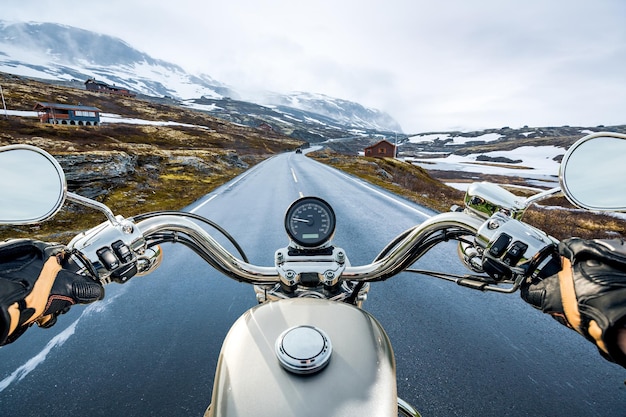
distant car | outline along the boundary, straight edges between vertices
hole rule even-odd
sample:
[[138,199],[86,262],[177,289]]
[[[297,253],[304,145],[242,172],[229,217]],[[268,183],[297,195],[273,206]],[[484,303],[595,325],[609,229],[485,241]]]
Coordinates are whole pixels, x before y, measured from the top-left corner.
[[301,148],[297,148],[295,151],[295,153],[301,154],[302,152]]

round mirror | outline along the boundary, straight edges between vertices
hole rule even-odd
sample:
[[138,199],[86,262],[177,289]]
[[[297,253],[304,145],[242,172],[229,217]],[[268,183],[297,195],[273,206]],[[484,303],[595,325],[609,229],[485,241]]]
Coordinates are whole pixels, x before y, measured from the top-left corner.
[[55,159],[45,151],[29,145],[13,145],[0,148],[0,224],[27,224],[39,222],[52,217],[60,208],[64,202],[66,191],[65,177],[61,167]]
[[568,150],[561,164],[560,177],[561,188],[570,201],[580,207],[592,210],[611,211],[626,211],[626,135],[611,133],[595,133],[579,140]]

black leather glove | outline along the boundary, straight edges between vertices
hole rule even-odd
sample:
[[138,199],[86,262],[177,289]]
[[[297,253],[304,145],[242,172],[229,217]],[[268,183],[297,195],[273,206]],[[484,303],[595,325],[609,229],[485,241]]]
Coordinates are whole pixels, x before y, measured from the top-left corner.
[[55,323],[58,315],[67,312],[71,306],[78,303],[85,304],[102,299],[104,295],[104,287],[93,279],[73,272],[68,253],[63,245],[53,244],[27,239],[14,239],[0,243],[0,345],[13,342],[35,322],[41,327],[50,327]]
[[562,268],[559,273],[542,280],[530,279],[522,286],[521,295],[524,300],[544,312],[550,314],[563,324],[571,327],[597,346],[600,352],[605,358],[626,368],[626,354],[619,346],[618,337],[623,337],[626,330],[626,242],[621,239],[603,240],[587,240],[573,238],[560,242],[558,249],[562,262]]

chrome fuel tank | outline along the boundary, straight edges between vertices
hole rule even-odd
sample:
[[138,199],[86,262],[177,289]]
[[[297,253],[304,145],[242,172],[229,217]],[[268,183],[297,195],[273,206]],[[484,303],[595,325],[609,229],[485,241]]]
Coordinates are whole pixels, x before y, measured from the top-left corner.
[[[211,406],[205,415],[210,417],[265,416],[362,416],[397,416],[397,402],[395,362],[391,345],[382,327],[369,313],[348,304],[318,299],[299,298],[265,303],[249,310],[236,321],[224,341],[216,373]],[[310,357],[310,352],[325,351],[331,349],[328,363],[306,369],[307,374],[295,373],[280,364],[279,355]],[[322,362],[327,359],[316,356],[314,360]],[[293,355],[298,351],[303,355]]]

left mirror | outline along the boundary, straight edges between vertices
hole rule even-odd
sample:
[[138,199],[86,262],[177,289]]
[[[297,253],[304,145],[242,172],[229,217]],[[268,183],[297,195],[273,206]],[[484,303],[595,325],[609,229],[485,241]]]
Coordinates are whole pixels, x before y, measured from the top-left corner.
[[0,147],[0,224],[28,224],[40,222],[53,216],[63,204],[66,194],[66,182],[62,168],[50,154],[38,148],[27,145],[12,145],[10,146]]

